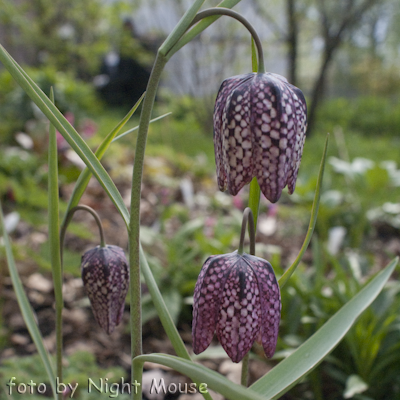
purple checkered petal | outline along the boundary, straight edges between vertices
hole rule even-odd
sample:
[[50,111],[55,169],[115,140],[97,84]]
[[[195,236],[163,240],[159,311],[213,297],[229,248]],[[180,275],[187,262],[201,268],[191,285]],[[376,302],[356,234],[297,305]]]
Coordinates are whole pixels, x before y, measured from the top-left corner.
[[219,313],[217,328],[217,336],[221,344],[233,362],[240,362],[251,348],[260,331],[260,323],[261,309],[260,294],[255,274],[248,266],[242,256],[237,255],[237,260],[234,266],[230,270],[223,289]]
[[[236,195],[238,192],[247,182],[241,178],[241,174],[243,167],[241,164],[236,162],[236,158],[243,158],[243,152],[241,153],[240,146],[237,146],[236,139],[241,144],[243,140],[242,136],[237,136],[235,130],[230,127],[236,127],[236,120],[232,121],[232,118],[236,119],[241,118],[241,125],[245,124],[249,125],[249,108],[243,103],[249,100],[248,93],[249,89],[248,85],[251,81],[253,74],[246,74],[232,77],[225,80],[220,87],[215,104],[214,115],[214,142],[215,156],[217,168],[217,177],[219,189],[223,191],[228,189],[232,195]],[[237,165],[240,165],[238,172],[236,169]],[[246,100],[243,102],[243,93]],[[234,179],[239,176],[238,180]],[[240,154],[236,154],[237,150]]]
[[95,318],[102,329],[109,334],[113,332],[116,326],[121,322],[127,293],[129,284],[129,271],[128,264],[123,249],[117,246],[109,245],[105,247],[98,246],[86,252],[82,257],[81,270],[82,278]]
[[193,347],[194,354],[198,354],[204,351],[209,345],[214,335],[217,322],[218,311],[218,307],[223,286],[223,282],[225,278],[226,272],[230,267],[232,263],[232,254],[225,254],[227,255],[212,256],[207,259],[202,268],[195,287],[193,302],[193,321],[192,325]]
[[272,357],[275,351],[277,341],[281,311],[281,304],[280,289],[273,270],[271,264],[265,260],[257,257],[245,254],[243,257],[251,267],[257,279],[261,303],[261,337],[264,350],[267,357]]
[[218,183],[220,190],[227,190],[233,195],[237,194],[239,190],[256,176],[262,192],[272,202],[276,202],[281,195],[282,190],[287,184],[290,195],[294,190],[305,138],[307,109],[304,97],[300,90],[287,82],[285,78],[279,75],[270,73],[248,74],[235,76],[224,81],[217,96],[214,113],[214,141]]

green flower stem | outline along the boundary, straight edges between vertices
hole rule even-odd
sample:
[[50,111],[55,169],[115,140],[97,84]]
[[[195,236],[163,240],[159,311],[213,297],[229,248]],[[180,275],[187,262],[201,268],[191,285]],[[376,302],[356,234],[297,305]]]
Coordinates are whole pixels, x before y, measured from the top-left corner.
[[[238,253],[243,254],[244,241],[247,223],[248,223],[249,227],[250,249],[250,254],[255,256],[255,218],[251,209],[251,208],[247,207],[244,211],[243,216],[239,246]],[[241,384],[247,387],[248,383],[248,375],[249,357],[249,353],[247,353],[242,361]]]
[[255,255],[255,231],[254,220],[253,216],[252,211],[248,206],[244,211],[243,216],[239,246],[238,252],[241,256],[243,254],[244,242],[245,235],[247,223],[249,224],[249,228],[250,248],[250,253],[251,255]]
[[[199,34],[218,19],[222,16],[220,15],[214,15],[204,19],[194,27],[185,33],[179,41],[168,51],[167,58],[169,59],[179,50],[195,38]],[[232,8],[241,1],[239,0],[224,0],[216,7]]]
[[258,183],[256,178],[254,177],[251,182],[250,184],[249,193],[249,200],[248,207],[252,210],[254,221],[255,230],[256,232],[258,216],[259,212],[259,208],[261,193],[260,187]]
[[250,33],[254,41],[255,45],[257,49],[258,57],[258,73],[264,73],[265,71],[263,52],[262,45],[259,37],[257,33],[249,21],[240,14],[230,9],[221,7],[217,7],[204,10],[198,13],[193,20],[189,28],[194,25],[198,22],[205,18],[212,16],[219,15],[225,15],[233,18],[237,20],[243,24],[247,29]]
[[[62,277],[62,268],[60,252],[60,243],[58,239],[60,230],[59,223],[59,198],[58,175],[58,160],[57,147],[56,130],[53,124],[50,124],[49,131],[48,166],[49,170],[48,187],[49,226],[48,231],[50,248],[50,252],[55,298],[55,310],[56,348],[56,360],[57,376],[61,382],[63,375],[62,355],[63,351],[62,330],[62,319],[63,301],[62,286],[63,282]],[[54,91],[51,87],[50,95],[50,99],[54,104]],[[62,392],[57,397],[62,400]]]
[[101,221],[99,215],[91,207],[84,205],[79,205],[72,208],[71,209],[66,216],[65,221],[61,230],[60,237],[60,246],[61,260],[64,258],[62,257],[63,251],[63,247],[65,235],[68,226],[73,216],[76,211],[81,210],[89,212],[94,218],[96,222],[99,229],[100,241],[100,247],[105,247],[106,246],[104,233]]
[[[131,200],[129,231],[129,248],[130,270],[130,314],[131,336],[131,349],[132,363],[134,358],[142,354],[142,329],[141,306],[140,257],[140,204],[144,157],[146,146],[148,129],[155,98],[162,71],[166,63],[166,58],[158,52],[149,80],[142,108],[138,132],[133,170]],[[136,392],[132,391],[133,399],[141,399],[141,388]],[[132,382],[135,381],[135,369],[132,364]]]
[[248,385],[248,377],[249,359],[250,353],[248,352],[244,357],[242,361],[241,383],[241,385],[247,387]]

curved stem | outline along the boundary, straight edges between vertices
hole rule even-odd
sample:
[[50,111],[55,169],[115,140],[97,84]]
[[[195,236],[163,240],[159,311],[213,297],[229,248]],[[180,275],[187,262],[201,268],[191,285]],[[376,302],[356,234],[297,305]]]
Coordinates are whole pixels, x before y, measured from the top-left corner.
[[[156,93],[162,72],[167,60],[160,52],[158,52],[149,80],[142,108],[136,145],[132,182],[131,203],[129,230],[129,248],[130,270],[130,315],[131,337],[131,355],[132,360],[136,357],[142,354],[142,333],[141,300],[140,263],[139,257],[140,251],[140,204],[144,157],[146,146],[148,129]],[[138,391],[133,393],[133,399],[141,399],[141,387],[139,386]],[[132,365],[132,382],[136,381],[135,373],[135,369]]]
[[218,15],[225,15],[233,18],[237,20],[243,24],[247,29],[250,33],[254,40],[255,45],[257,49],[258,57],[258,73],[264,73],[265,71],[263,52],[261,41],[257,33],[249,21],[240,14],[230,9],[221,7],[217,7],[213,8],[207,9],[196,14],[196,15],[188,29],[201,20],[208,17]]
[[[168,54],[168,60],[174,54],[191,41],[208,27],[221,17],[221,15],[212,16],[204,19],[193,28],[188,31],[182,36],[179,39],[176,44],[169,49]],[[215,7],[233,8],[238,2],[239,4],[240,0],[224,0]]]
[[63,259],[63,249],[65,234],[68,226],[73,216],[76,211],[81,210],[89,212],[94,218],[96,222],[99,229],[100,241],[100,247],[106,247],[104,232],[100,218],[98,214],[91,207],[84,205],[79,205],[72,208],[68,213],[65,219],[65,222],[62,227],[60,234],[60,242],[61,262]]
[[252,210],[248,207],[244,210],[241,230],[240,239],[238,252],[239,254],[243,254],[244,241],[247,223],[249,224],[249,228],[250,248],[250,253],[251,255],[255,255],[255,233],[254,220]]

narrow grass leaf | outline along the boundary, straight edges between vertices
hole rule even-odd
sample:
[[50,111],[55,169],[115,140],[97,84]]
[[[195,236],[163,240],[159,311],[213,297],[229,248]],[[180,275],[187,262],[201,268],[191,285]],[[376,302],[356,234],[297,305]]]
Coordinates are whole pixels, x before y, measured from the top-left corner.
[[134,364],[138,363],[151,362],[170,367],[194,380],[207,385],[205,389],[211,389],[221,394],[226,398],[232,400],[265,400],[264,396],[258,394],[253,391],[242,386],[234,383],[215,371],[209,369],[202,365],[170,355],[160,354],[140,355],[134,359]]
[[23,318],[44,365],[45,370],[49,378],[53,393],[54,399],[57,399],[56,392],[56,380],[54,372],[47,349],[46,349],[40,332],[38,328],[34,314],[21,282],[17,268],[13,256],[10,240],[6,231],[1,203],[0,201],[0,229],[6,253],[6,257],[11,280]]
[[195,0],[193,4],[187,10],[173,30],[168,36],[164,42],[159,49],[159,53],[165,56],[176,43],[179,39],[185,32],[189,26],[194,17],[199,10],[203,4],[205,0]]
[[314,198],[309,225],[305,239],[299,253],[297,257],[293,263],[285,272],[280,278],[278,282],[281,288],[286,284],[290,277],[296,269],[300,262],[311,240],[314,230],[317,218],[319,206],[321,190],[326,159],[327,149],[328,145],[329,133],[326,138],[323,155],[320,166]]
[[398,262],[398,257],[392,261],[379,273],[356,295],[349,301],[333,316],[312,336],[287,358],[282,361],[268,373],[249,387],[256,392],[263,395],[265,399],[276,399],[280,397],[285,393],[302,378],[311,371],[329,354],[345,335],[355,321],[360,315],[373,301],[379,294],[395,268]]
[[[138,130],[139,126],[134,127],[122,133],[113,139],[112,142],[114,142],[131,133],[137,130]],[[150,123],[152,123],[160,120],[172,114],[172,112],[169,112],[150,120]]]
[[[63,306],[62,283],[62,269],[60,253],[60,243],[59,236],[60,232],[59,225],[59,198],[58,175],[58,158],[56,132],[54,125],[50,124],[49,131],[48,164],[48,233],[50,253],[50,259],[52,270],[53,281],[55,296],[56,324],[56,353],[57,375],[62,382],[62,351],[63,347],[62,336],[62,312]],[[54,103],[54,95],[53,88],[51,88],[50,99]]]
[[49,120],[56,128],[75,151],[97,179],[113,202],[125,221],[129,218],[129,214],[121,196],[114,183],[99,161],[85,142],[57,108],[35,83],[6,51],[0,44],[0,60],[16,81],[23,89]]
[[[140,98],[126,115],[111,132],[107,135],[99,146],[95,153],[95,155],[100,161],[103,156],[116,136],[129,120],[140,104],[144,97],[145,93],[140,97]],[[92,176],[92,172],[86,167],[81,173],[76,183],[67,208],[67,211],[64,218],[63,225],[64,225],[66,216],[69,210],[78,205],[79,202]],[[124,220],[128,227],[129,219],[124,219]],[[128,217],[128,214],[125,215]]]

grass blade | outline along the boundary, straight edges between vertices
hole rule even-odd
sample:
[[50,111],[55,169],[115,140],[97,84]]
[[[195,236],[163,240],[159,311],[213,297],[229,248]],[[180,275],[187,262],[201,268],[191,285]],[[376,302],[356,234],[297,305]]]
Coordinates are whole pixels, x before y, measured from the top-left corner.
[[16,62],[0,44],[0,60],[16,81],[62,135],[69,144],[75,151],[90,170],[102,186],[110,198],[125,221],[129,221],[129,213],[124,203],[121,195],[117,189],[114,183],[97,158],[93,153],[86,143],[62,114],[58,109],[35,83]]
[[392,273],[398,262],[398,257],[392,261],[379,273],[356,295],[349,301],[333,316],[312,336],[305,342],[293,353],[281,362],[263,377],[253,384],[250,388],[258,393],[263,395],[267,399],[277,399],[290,389],[298,381],[312,370],[329,354],[345,335],[360,314],[370,305],[380,292]]
[[279,281],[280,288],[282,288],[287,282],[297,267],[301,260],[311,240],[314,230],[317,218],[318,211],[322,184],[325,165],[326,163],[326,158],[329,135],[328,133],[325,143],[324,150],[320,166],[314,198],[308,230],[304,241],[299,253],[297,257],[293,263],[285,272],[280,278]]
[[[49,170],[48,177],[48,231],[50,254],[50,260],[52,269],[54,290],[55,294],[56,328],[56,354],[57,376],[62,382],[62,352],[63,348],[62,335],[62,312],[63,306],[62,283],[63,285],[61,258],[60,259],[59,224],[59,198],[58,175],[58,156],[57,147],[56,130],[54,126],[50,123],[49,132],[48,165]],[[54,103],[54,93],[52,88],[50,98]],[[62,398],[60,393],[59,398]]]
[[[137,130],[138,130],[139,126],[136,126],[136,127],[129,129],[129,130],[122,133],[113,139],[112,142],[114,142],[127,135]],[[160,116],[150,120],[150,123],[152,123],[160,120],[167,116],[171,115],[172,113],[171,111]]]
[[25,322],[29,332],[41,358],[50,381],[53,393],[54,399],[57,400],[56,391],[56,379],[47,349],[46,349],[40,332],[38,328],[34,314],[28,299],[23,288],[15,263],[12,251],[10,239],[9,239],[4,222],[4,218],[0,201],[0,226],[6,253],[6,257],[11,280],[23,318]]
[[234,383],[222,375],[199,364],[170,355],[160,354],[150,354],[136,357],[134,360],[134,364],[138,363],[142,364],[147,361],[167,366],[189,377],[194,381],[199,381],[207,385],[205,389],[209,388],[221,394],[226,398],[232,400],[265,400],[264,396],[258,394],[253,391],[242,386]]
[[201,7],[205,0],[195,0],[191,6],[185,13],[172,31],[165,40],[159,49],[159,53],[165,56],[184,33],[189,26],[194,17]]
[[[129,120],[140,104],[144,97],[145,92],[126,115],[119,123],[105,138],[99,146],[95,153],[95,155],[100,161],[103,156],[116,136]],[[91,170],[86,167],[81,173],[76,183],[67,208],[67,211],[64,218],[63,225],[65,224],[65,219],[67,215],[69,210],[78,205],[79,202],[91,178],[92,174]],[[129,220],[128,218],[124,223],[128,224]]]

